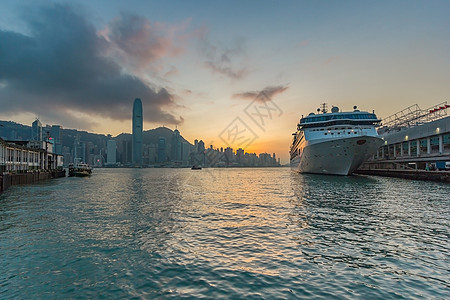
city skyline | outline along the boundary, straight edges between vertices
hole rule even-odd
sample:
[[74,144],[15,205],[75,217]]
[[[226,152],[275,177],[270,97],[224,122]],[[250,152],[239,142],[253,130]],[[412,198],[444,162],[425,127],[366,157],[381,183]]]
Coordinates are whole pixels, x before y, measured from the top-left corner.
[[[122,134],[115,136],[98,134],[70,129],[64,129],[59,125],[52,125],[46,124],[44,128],[37,118],[30,126],[8,121],[0,121],[0,138],[6,141],[15,142],[22,144],[28,142],[45,141],[53,145],[52,151],[58,155],[62,155],[65,167],[72,163],[85,162],[96,167],[131,167],[136,166],[132,159],[132,134]],[[206,167],[266,167],[281,166],[281,161],[275,152],[271,154],[266,151],[258,152],[252,152],[242,148],[223,147],[212,144],[207,144],[202,140],[196,139],[191,143],[184,138],[178,129],[172,130],[166,127],[159,127],[142,132],[147,136],[142,143],[143,153],[141,166],[180,167],[190,167],[194,165]],[[42,136],[35,140],[35,132],[42,132]],[[149,132],[153,138],[149,137]]]
[[[144,110],[143,128],[167,127],[180,129],[189,141],[201,137],[208,144],[238,149],[241,145],[252,152],[275,152],[286,163],[291,136],[300,117],[314,111],[323,101],[349,111],[355,104],[362,110],[373,111],[382,119],[416,102],[423,109],[448,99],[450,89],[448,85],[450,53],[449,20],[446,12],[450,9],[449,1],[379,1],[375,3],[363,3],[359,1],[329,2],[286,1],[281,4],[267,1],[212,3],[176,1],[165,3],[146,1],[131,1],[126,5],[116,1],[75,1],[70,4],[58,1],[6,1],[2,3],[0,59],[0,118],[27,124],[38,115],[41,122],[98,133],[117,135],[123,132],[131,132],[129,106],[133,98],[142,98]],[[232,134],[244,130],[249,134],[240,140]]]

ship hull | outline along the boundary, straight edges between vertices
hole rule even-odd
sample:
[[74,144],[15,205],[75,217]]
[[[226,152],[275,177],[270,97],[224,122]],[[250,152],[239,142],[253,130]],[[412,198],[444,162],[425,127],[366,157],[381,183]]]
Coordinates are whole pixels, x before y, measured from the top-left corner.
[[384,141],[381,138],[372,136],[360,136],[356,137],[327,140],[319,140],[307,142],[302,150],[302,154],[291,159],[290,165],[293,170],[302,173],[309,173],[339,175],[349,175],[355,171],[360,165],[374,154]]

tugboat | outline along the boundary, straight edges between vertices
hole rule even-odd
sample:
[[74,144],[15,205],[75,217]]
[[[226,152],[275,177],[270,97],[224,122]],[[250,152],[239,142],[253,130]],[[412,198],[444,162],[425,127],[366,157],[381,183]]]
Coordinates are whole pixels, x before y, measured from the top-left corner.
[[74,177],[74,176],[78,177],[82,177],[91,176],[92,174],[92,169],[88,164],[84,163],[79,163],[75,165],[73,164],[69,164],[69,171],[68,176],[70,177]]

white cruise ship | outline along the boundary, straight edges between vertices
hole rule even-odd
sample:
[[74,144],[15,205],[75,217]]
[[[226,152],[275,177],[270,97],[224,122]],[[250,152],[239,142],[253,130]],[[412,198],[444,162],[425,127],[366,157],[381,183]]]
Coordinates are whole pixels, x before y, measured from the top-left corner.
[[353,172],[365,161],[371,156],[376,153],[377,149],[382,145],[383,141],[378,135],[375,127],[381,122],[374,113],[359,111],[355,105],[353,112],[341,112],[338,107],[332,107],[331,114],[327,112],[326,105],[322,104],[322,109],[318,109],[318,114],[311,113],[306,117],[302,117],[297,127],[297,131],[293,134],[293,141],[290,150],[290,165],[293,170],[303,173],[312,173],[342,175],[349,175]]

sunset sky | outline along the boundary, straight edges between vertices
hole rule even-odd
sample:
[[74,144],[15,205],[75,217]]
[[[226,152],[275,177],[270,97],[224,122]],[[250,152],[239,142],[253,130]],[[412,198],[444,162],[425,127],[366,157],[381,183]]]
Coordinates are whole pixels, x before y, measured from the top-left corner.
[[64,127],[115,135],[130,131],[133,98],[142,98],[144,113],[144,131],[163,125],[172,129],[176,126],[187,140],[201,139],[215,147],[246,146],[246,151],[276,153],[286,164],[291,137],[301,116],[317,109],[322,101],[349,111],[355,104],[362,110],[374,111],[382,119],[416,102],[423,109],[450,99],[450,1],[138,1],[18,1],[2,0],[0,7],[0,119],[31,125],[37,115],[43,124],[59,124]]

